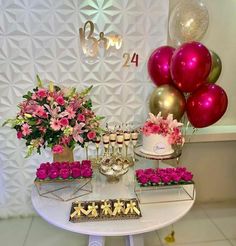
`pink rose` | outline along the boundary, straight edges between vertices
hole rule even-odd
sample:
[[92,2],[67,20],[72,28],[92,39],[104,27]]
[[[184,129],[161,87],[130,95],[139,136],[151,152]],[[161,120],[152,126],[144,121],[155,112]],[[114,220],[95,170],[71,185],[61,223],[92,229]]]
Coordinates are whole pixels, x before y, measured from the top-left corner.
[[81,176],[81,172],[80,168],[77,167],[73,167],[72,170],[72,175],[70,175],[74,178],[77,178]]
[[151,127],[147,127],[147,125],[145,128],[145,126],[141,129],[144,135],[147,136],[151,135],[152,131]]
[[40,98],[44,98],[47,97],[47,90],[43,88],[41,90],[40,88],[37,92],[37,96]]
[[46,169],[41,169],[39,168],[36,173],[37,178],[42,179],[43,180],[47,178],[47,173]]
[[65,179],[69,178],[70,174],[70,170],[67,168],[64,168],[60,169],[60,170],[59,174],[61,178]]
[[88,178],[92,176],[92,170],[89,168],[85,168],[81,169],[81,176],[85,178]]
[[54,154],[55,153],[62,153],[64,149],[63,146],[62,146],[58,144],[58,145],[53,146],[52,150]]
[[175,171],[175,169],[173,168],[165,168],[165,172],[167,173],[171,173]]
[[186,168],[184,167],[177,167],[176,170],[176,172],[185,172],[186,170]]
[[58,178],[59,174],[59,173],[58,169],[54,168],[50,169],[50,170],[48,174],[48,176],[52,179]]
[[20,139],[24,136],[23,135],[21,131],[18,131],[17,134],[17,138]]
[[64,127],[69,125],[69,122],[67,118],[61,118],[59,122],[62,127]]
[[61,161],[60,167],[61,169],[68,168],[70,167],[70,163],[66,161],[62,162]]
[[36,100],[37,98],[37,97],[36,93],[33,93],[31,97],[31,99]]
[[62,96],[58,96],[56,99],[56,101],[59,105],[63,106],[65,103],[64,98]]
[[136,169],[136,175],[138,179],[139,177],[140,176],[145,174],[143,169],[138,169],[137,171]]
[[51,163],[51,168],[58,169],[60,169],[61,165],[61,163],[59,162],[55,162]]
[[93,131],[91,131],[87,133],[87,136],[89,140],[93,140],[96,136],[96,133]]
[[154,174],[150,176],[149,179],[152,183],[154,183],[158,184],[161,180],[159,176]]
[[160,127],[161,126],[157,125],[154,124],[151,128],[151,130],[153,134],[157,134],[160,133]]
[[166,175],[161,177],[162,182],[166,184],[169,183],[170,183],[171,179],[171,176],[170,175]]
[[138,179],[139,183],[141,183],[143,185],[147,184],[149,180],[147,176],[148,175],[142,174],[144,175],[140,175]]
[[40,169],[46,169],[48,171],[50,168],[50,163],[48,162],[44,163],[41,163],[40,165]]
[[194,175],[190,172],[187,171],[183,174],[182,179],[187,182],[192,181],[193,176]]
[[172,173],[172,175],[171,176],[173,181],[175,182],[179,182],[181,179],[181,175],[180,175],[176,173]]
[[155,171],[157,174],[161,172],[159,171],[163,170],[160,168],[156,168],[156,171]]
[[82,162],[81,167],[84,168],[91,168],[91,161],[89,160],[82,160]]
[[78,114],[77,119],[77,120],[81,122],[85,122],[85,118],[86,119],[84,115],[85,114]]
[[70,163],[70,167],[72,168],[77,167],[75,168],[80,168],[80,162],[79,161],[75,161]]
[[144,171],[146,175],[151,175],[155,173],[155,170],[152,168],[148,168],[144,170]]

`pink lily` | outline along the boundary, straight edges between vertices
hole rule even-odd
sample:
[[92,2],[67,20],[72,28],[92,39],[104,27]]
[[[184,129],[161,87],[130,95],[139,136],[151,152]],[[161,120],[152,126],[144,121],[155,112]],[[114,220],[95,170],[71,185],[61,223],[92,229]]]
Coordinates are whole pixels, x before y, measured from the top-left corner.
[[59,110],[60,112],[60,107],[57,107],[53,109],[48,105],[46,104],[44,104],[44,106],[48,111],[50,115],[54,118],[57,118],[58,114]]
[[76,142],[80,142],[82,144],[84,140],[81,136],[80,134],[81,134],[85,131],[81,129],[86,125],[83,123],[79,123],[78,125],[77,121],[75,127],[74,125],[73,134],[73,138]]

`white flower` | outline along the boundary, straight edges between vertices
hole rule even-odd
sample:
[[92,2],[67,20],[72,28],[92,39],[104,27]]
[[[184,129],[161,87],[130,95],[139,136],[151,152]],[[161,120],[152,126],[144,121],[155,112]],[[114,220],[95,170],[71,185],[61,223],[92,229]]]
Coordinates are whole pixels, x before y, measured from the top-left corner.
[[176,119],[174,120],[173,121],[169,123],[170,128],[177,128],[183,125],[183,123],[178,122]]
[[160,121],[161,119],[162,121],[161,112],[159,112],[156,117],[154,114],[150,113],[149,114],[150,121],[155,124],[158,124]]

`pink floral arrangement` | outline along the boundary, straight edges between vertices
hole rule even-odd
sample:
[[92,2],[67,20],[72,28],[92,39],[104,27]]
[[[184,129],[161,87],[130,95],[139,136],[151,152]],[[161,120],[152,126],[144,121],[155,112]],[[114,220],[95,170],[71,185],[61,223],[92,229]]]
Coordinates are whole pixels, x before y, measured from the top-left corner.
[[152,134],[157,134],[168,138],[168,143],[170,144],[174,144],[179,145],[183,144],[184,139],[181,132],[180,128],[183,124],[174,119],[172,114],[169,114],[167,118],[166,119],[162,117],[161,118],[161,113],[160,113],[156,116],[151,113],[149,113],[149,117],[150,117],[145,123],[141,130],[145,136],[149,136]]
[[18,106],[20,109],[15,118],[7,120],[4,124],[10,124],[17,132],[17,139],[26,139],[26,145],[28,148],[27,157],[32,154],[35,149],[39,154],[42,147],[50,147],[54,153],[62,153],[65,145],[66,146],[73,149],[77,143],[83,147],[86,142],[95,141],[96,137],[101,135],[101,129],[99,125],[99,122],[103,117],[96,116],[92,109],[92,101],[87,97],[92,87],[88,88],[81,92],[77,92],[75,88],[61,88],[55,85],[51,82],[48,88],[43,87],[42,82],[37,75],[38,82],[38,86],[34,89],[23,96],[24,100]]
[[149,186],[164,185],[183,184],[188,183],[192,183],[193,175],[192,173],[188,171],[185,167],[179,167],[175,168],[162,168],[152,169],[154,168],[140,169],[136,170],[136,178],[138,182],[141,186]]
[[92,173],[91,161],[89,160],[83,160],[81,163],[78,161],[67,163],[69,162],[54,162],[50,163],[48,162],[40,164],[40,166],[37,170],[36,172],[36,176],[38,180],[66,180],[82,178],[91,178],[93,171]]

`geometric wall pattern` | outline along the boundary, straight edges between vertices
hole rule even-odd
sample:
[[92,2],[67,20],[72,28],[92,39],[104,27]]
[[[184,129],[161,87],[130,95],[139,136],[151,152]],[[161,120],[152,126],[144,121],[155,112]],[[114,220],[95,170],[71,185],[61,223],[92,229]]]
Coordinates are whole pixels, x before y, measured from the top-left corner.
[[[167,44],[167,26],[169,6],[169,0],[137,0],[133,1],[121,0],[92,0],[88,1],[68,0],[42,0],[38,1],[24,0],[9,0],[1,1],[0,18],[0,124],[4,119],[13,117],[17,110],[16,106],[25,92],[35,86],[35,75],[39,74],[42,80],[51,80],[61,85],[74,86],[80,89],[94,84],[92,96],[95,111],[99,114],[106,116],[108,121],[136,121],[143,122],[147,114],[147,106],[148,98],[153,87],[147,74],[146,65],[147,59],[154,48]],[[15,131],[7,127],[0,127],[0,218],[10,216],[32,214],[32,207],[30,201],[30,194],[36,166],[43,160],[52,158],[50,152],[45,151],[41,156],[36,155],[24,160],[25,150],[24,143],[16,139]],[[95,35],[103,31],[107,34],[117,33],[123,37],[123,45],[121,49],[90,64],[84,62],[79,39],[79,29],[88,20],[95,22]],[[122,55],[126,52],[139,54],[139,66],[122,67],[123,61]]]

